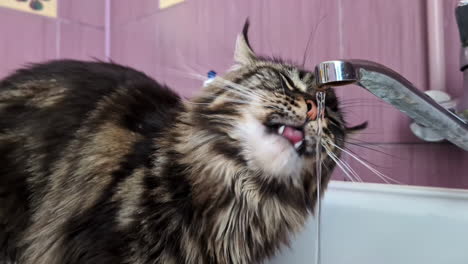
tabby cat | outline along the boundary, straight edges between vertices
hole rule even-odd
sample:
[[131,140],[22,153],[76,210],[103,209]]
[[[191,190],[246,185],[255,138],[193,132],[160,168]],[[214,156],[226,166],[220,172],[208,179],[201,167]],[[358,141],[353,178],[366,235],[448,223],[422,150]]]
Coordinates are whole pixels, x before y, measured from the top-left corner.
[[[190,101],[184,101],[170,89],[138,71],[112,63],[59,60],[31,66],[20,70],[0,82],[0,263],[37,264],[87,264],[231,263],[250,264],[263,262],[287,244],[291,235],[301,230],[316,201],[315,148],[317,125],[316,89],[313,73],[291,64],[258,56],[252,51],[247,38],[248,22],[236,41],[235,66],[222,77],[217,77]],[[334,92],[329,88],[327,95],[323,137],[342,147],[347,132]],[[322,186],[327,186],[334,163],[324,154]],[[329,147],[337,156],[339,150]]]

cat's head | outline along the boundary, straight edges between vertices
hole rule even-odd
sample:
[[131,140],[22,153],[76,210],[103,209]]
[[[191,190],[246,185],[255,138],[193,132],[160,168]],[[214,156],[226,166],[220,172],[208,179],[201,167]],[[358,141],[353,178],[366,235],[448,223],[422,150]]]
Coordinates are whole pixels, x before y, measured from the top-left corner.
[[[245,163],[248,168],[267,176],[283,179],[299,178],[306,171],[314,174],[318,125],[317,114],[316,86],[313,73],[300,67],[277,60],[257,56],[250,46],[247,33],[249,25],[247,21],[242,32],[238,37],[236,42],[235,57],[236,65],[222,77],[216,77],[193,102],[197,125],[207,132],[207,137],[222,139],[216,143],[216,151],[228,157]],[[327,89],[326,95],[322,137],[328,149],[322,148],[325,163],[332,163],[326,151],[338,154],[339,150],[336,146],[342,147],[347,132],[335,93],[332,89]]]

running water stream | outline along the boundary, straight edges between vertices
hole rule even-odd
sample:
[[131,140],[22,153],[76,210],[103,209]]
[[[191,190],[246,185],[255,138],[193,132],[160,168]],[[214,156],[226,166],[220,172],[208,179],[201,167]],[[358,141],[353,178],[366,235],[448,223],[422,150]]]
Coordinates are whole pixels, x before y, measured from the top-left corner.
[[318,110],[317,121],[317,126],[316,149],[316,177],[317,181],[316,183],[317,187],[316,208],[315,216],[316,220],[316,233],[315,264],[321,264],[321,246],[320,248],[321,240],[321,235],[320,231],[321,221],[321,200],[320,196],[321,190],[322,168],[322,124],[324,116],[325,108],[325,92],[318,91],[316,95],[317,105]]

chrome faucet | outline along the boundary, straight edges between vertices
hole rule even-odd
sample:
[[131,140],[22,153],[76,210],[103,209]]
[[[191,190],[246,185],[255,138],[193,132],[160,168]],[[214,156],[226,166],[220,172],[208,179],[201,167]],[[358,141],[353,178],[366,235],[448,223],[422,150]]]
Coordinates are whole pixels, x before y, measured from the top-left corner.
[[[427,141],[437,141],[441,139],[446,139],[468,152],[468,0],[460,0],[455,12],[461,40],[460,69],[463,73],[464,79],[463,87],[465,92],[459,100],[456,109],[447,109],[423,92],[417,89],[412,83],[396,72],[384,66],[374,62],[361,60],[342,60],[326,61],[319,64],[315,68],[317,84],[319,88],[325,89],[329,87],[350,84],[357,84],[400,110],[414,120],[416,125],[411,127],[414,133],[419,137]],[[414,127],[423,127],[415,131]]]
[[419,124],[432,129],[438,134],[468,152],[468,123],[462,117],[443,107],[427,95],[418,89],[409,81],[394,71],[384,66],[374,62],[361,60],[336,60],[332,61],[326,61],[317,65],[315,69],[316,77],[316,81],[319,88],[325,89],[332,86],[337,86],[355,83],[378,97],[394,106],[407,115]]

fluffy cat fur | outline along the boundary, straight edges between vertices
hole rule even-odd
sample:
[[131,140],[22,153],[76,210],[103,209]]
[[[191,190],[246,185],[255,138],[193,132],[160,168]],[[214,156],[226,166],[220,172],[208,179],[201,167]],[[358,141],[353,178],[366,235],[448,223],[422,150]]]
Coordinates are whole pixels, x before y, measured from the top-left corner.
[[[61,60],[35,65],[18,71],[0,82],[0,263],[37,264],[107,264],[237,263],[242,264],[262,263],[287,244],[291,236],[301,230],[316,201],[315,149],[317,121],[306,117],[310,107],[306,100],[315,100],[316,89],[313,74],[297,66],[255,55],[247,40],[248,22],[236,42],[235,67],[202,90],[198,96],[186,102],[168,88],[135,69],[108,63]],[[346,131],[335,95],[330,88],[327,93],[323,136],[342,147]],[[303,131],[304,142],[297,148],[276,131],[283,125]],[[330,158],[324,157],[323,190],[327,186],[334,164]]]

